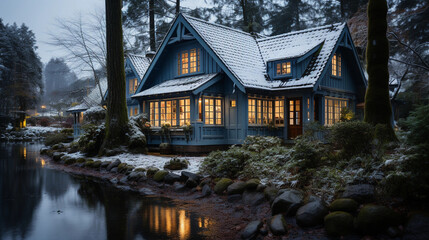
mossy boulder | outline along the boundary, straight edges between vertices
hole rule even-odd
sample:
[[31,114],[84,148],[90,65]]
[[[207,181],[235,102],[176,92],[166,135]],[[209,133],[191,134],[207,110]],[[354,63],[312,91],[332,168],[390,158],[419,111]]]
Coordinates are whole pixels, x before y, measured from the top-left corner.
[[158,173],[159,169],[155,167],[149,167],[147,170],[146,175],[149,177],[153,177],[156,173],[157,171]]
[[69,158],[65,160],[65,164],[68,165],[74,164],[76,161],[76,159],[74,158]]
[[370,204],[363,207],[360,211],[357,217],[356,222],[358,229],[364,234],[374,234],[379,233],[385,231],[388,227],[392,226],[396,226],[400,224],[400,218],[398,214],[390,208],[382,206]]
[[144,172],[142,173],[146,172],[146,169],[142,168],[135,168],[134,171],[137,172]]
[[54,152],[52,156],[52,159],[57,162],[61,160],[61,156],[62,157],[66,154],[58,152]]
[[243,193],[246,187],[246,183],[241,181],[238,181],[233,183],[227,187],[227,193],[228,195],[241,194]]
[[348,198],[344,198],[340,199],[337,199],[332,202],[329,207],[330,211],[334,212],[335,211],[342,211],[352,213],[356,212],[359,206],[359,203],[352,199]]
[[158,182],[162,182],[167,174],[168,174],[168,171],[162,170],[157,171],[153,176],[153,179]]
[[165,163],[164,168],[164,169],[175,170],[180,170],[184,169],[188,167],[188,161],[184,159],[174,158],[173,157],[170,161]]
[[101,166],[102,162],[98,160],[99,161],[94,161],[93,165],[92,163],[92,168],[99,169]]
[[95,162],[91,159],[87,160],[86,159],[86,163],[85,161],[84,166],[88,168],[92,168],[94,163]]
[[269,186],[264,189],[264,195],[267,200],[271,203],[272,203],[277,195],[278,191],[278,189],[274,187]]
[[328,235],[335,236],[344,236],[353,233],[354,229],[354,220],[353,216],[349,213],[341,211],[337,211],[329,214],[325,216],[324,221],[325,229]]
[[245,185],[246,190],[256,190],[256,189],[260,183],[259,179],[251,179],[247,181],[246,182],[246,187]]
[[118,168],[118,172],[123,173],[127,172],[128,168],[128,164],[124,163],[120,163],[117,168]]
[[214,188],[214,192],[217,194],[221,194],[227,189],[229,185],[233,184],[233,181],[231,179],[227,178],[221,178],[216,184]]
[[75,161],[78,163],[84,163],[86,161],[85,158],[79,158]]

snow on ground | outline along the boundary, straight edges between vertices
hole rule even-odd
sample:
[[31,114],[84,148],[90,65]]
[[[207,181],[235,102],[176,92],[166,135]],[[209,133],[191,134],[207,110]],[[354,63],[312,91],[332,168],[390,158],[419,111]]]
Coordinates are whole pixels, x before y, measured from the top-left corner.
[[33,133],[37,132],[41,133],[45,133],[59,131],[62,129],[60,128],[50,127],[34,126],[29,126],[23,131],[33,132]]
[[[163,169],[165,163],[169,161],[174,157],[181,159],[186,159],[189,163],[187,169],[171,171],[178,174],[179,174],[183,171],[188,171],[193,173],[197,173],[201,164],[205,157],[189,157],[167,156],[159,156],[155,155],[139,154],[124,153],[115,156],[105,157],[107,156],[100,157],[96,157],[90,158],[95,161],[99,160],[100,161],[110,161],[112,162],[118,159],[123,163],[126,163],[136,168],[142,168],[147,169],[150,167],[155,167],[159,169]],[[68,154],[66,155],[72,158],[86,158],[82,153],[78,152],[79,153]]]

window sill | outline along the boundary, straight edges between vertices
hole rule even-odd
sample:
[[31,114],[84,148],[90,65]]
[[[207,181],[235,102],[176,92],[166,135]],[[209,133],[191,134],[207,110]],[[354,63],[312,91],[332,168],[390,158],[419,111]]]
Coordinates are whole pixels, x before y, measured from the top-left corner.
[[331,77],[338,80],[342,80],[342,76],[339,76],[331,75]]
[[204,71],[200,71],[198,72],[188,73],[186,74],[176,75],[175,78],[180,78],[193,76],[198,75],[204,74]]

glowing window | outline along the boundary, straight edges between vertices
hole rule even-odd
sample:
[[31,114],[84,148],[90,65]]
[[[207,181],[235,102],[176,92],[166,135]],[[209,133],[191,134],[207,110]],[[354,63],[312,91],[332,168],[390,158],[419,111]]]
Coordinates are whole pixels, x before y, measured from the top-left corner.
[[344,108],[348,107],[348,103],[347,99],[339,99],[335,98],[325,97],[325,118],[324,116],[325,121],[325,125],[328,126],[332,125],[335,123],[340,121],[341,114],[341,110]]
[[200,70],[200,49],[198,48],[193,48],[195,49],[185,50],[178,54],[178,75],[181,75],[191,73],[199,72]]
[[276,75],[287,75],[291,74],[291,62],[283,62],[281,63],[277,63],[276,66]]
[[160,116],[161,124],[170,124],[170,126],[174,126],[177,125],[176,118],[176,100],[172,100],[174,101],[160,101]]
[[133,78],[135,79],[129,79],[129,94],[134,94],[136,92],[138,85],[137,78]]
[[276,100],[275,103],[275,117],[274,121],[275,125],[284,125],[284,101],[282,100]]
[[157,102],[150,102],[150,122],[151,126],[158,127],[159,127],[159,103]]
[[332,59],[332,73],[330,73],[334,76],[341,77],[341,73],[342,69],[341,64],[341,55],[336,53],[335,53]]
[[256,124],[256,100],[254,99],[248,99],[248,123],[251,124]]
[[190,123],[190,99],[182,99],[180,100],[179,101],[179,120],[180,126],[189,125]]

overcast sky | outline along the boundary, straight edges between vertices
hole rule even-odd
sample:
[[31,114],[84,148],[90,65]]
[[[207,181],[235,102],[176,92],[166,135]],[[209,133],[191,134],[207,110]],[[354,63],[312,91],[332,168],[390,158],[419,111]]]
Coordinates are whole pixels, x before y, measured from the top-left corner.
[[[80,13],[83,16],[98,10],[104,10],[104,0],[0,0],[0,18],[2,18],[4,24],[11,24],[15,22],[19,25],[24,23],[35,33],[38,49],[37,51],[43,63],[47,63],[51,57],[61,57],[65,54],[46,43],[49,41],[49,33],[55,33],[56,28],[55,25],[57,18],[72,18]],[[204,0],[183,0],[182,6],[191,7],[196,4],[204,4]]]

